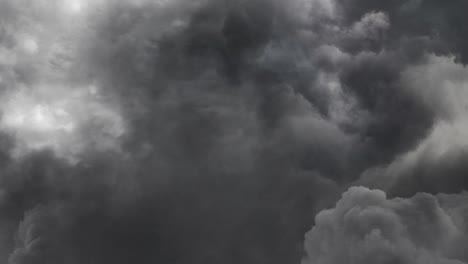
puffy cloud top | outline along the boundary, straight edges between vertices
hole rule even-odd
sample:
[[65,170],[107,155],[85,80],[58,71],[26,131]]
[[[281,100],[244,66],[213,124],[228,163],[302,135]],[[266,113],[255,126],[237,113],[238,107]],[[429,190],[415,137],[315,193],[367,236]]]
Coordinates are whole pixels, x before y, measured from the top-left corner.
[[[315,225],[306,235],[305,248],[308,256],[303,260],[303,264],[368,263],[431,263],[448,264],[465,263],[466,259],[462,256],[456,254],[457,250],[467,247],[459,242],[466,238],[466,226],[459,224],[453,212],[467,210],[464,205],[448,208],[439,202],[439,198],[428,194],[420,193],[409,199],[396,198],[388,200],[384,191],[376,190],[371,190],[364,187],[353,187],[344,193],[334,208],[320,212],[316,217]],[[457,200],[457,194],[446,198],[448,200]],[[466,199],[466,194],[461,198]]]

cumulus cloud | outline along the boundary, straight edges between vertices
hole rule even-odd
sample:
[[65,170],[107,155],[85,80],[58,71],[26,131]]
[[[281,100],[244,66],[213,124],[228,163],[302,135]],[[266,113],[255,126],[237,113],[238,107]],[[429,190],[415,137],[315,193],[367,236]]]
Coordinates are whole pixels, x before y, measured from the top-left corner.
[[[465,263],[466,259],[461,256],[457,256],[454,252],[462,250],[465,246],[459,243],[466,235],[466,227],[459,224],[453,212],[466,210],[464,206],[460,204],[445,209],[444,203],[440,203],[438,197],[421,193],[409,199],[388,199],[384,191],[370,190],[364,187],[353,187],[344,193],[334,208],[320,212],[316,217],[315,225],[306,235],[305,247],[307,256],[302,263],[429,263]],[[457,195],[443,197],[445,201],[460,200]],[[466,199],[466,195],[461,194],[461,199]]]

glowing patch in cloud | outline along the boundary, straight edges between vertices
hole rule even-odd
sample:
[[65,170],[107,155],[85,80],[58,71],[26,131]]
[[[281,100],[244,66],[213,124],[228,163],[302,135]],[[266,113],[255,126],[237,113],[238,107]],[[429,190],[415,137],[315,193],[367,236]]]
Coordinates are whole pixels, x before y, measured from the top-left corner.
[[30,103],[15,108],[9,113],[7,112],[3,121],[6,126],[17,129],[41,132],[52,132],[57,131],[72,132],[75,126],[71,115],[62,108],[58,106],[50,104]]
[[0,129],[15,137],[17,146],[13,155],[19,157],[33,151],[51,149],[59,156],[67,160],[74,162],[78,160],[80,155],[89,150],[106,151],[119,151],[119,139],[125,132],[125,127],[123,119],[117,110],[110,105],[103,102],[99,95],[96,87],[79,87],[74,89],[50,87],[43,87],[32,90],[21,89],[7,93],[3,97],[0,108],[1,114]]
[[33,38],[32,37],[28,37],[23,40],[22,45],[23,50],[30,54],[34,54],[38,52],[39,48],[37,41]]
[[85,4],[84,0],[64,0],[64,6],[65,10],[71,13],[78,14],[76,13],[81,13],[85,7],[86,3]]

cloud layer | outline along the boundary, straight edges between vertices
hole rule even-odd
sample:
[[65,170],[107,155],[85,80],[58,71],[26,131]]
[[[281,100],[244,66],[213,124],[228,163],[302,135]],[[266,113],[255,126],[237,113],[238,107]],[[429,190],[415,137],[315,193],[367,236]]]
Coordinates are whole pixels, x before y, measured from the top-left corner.
[[[466,1],[404,0],[381,2],[366,0],[194,0],[117,0],[52,0],[0,0],[0,262],[9,264],[76,263],[283,263],[345,263],[375,262],[380,263],[458,263],[466,261],[460,244],[466,239],[464,209],[466,182],[465,150],[468,28],[464,10],[468,9]],[[355,184],[380,189],[352,188],[340,198],[340,194]],[[315,224],[307,236],[305,257],[303,250],[303,234]],[[340,200],[335,208],[317,213]]]

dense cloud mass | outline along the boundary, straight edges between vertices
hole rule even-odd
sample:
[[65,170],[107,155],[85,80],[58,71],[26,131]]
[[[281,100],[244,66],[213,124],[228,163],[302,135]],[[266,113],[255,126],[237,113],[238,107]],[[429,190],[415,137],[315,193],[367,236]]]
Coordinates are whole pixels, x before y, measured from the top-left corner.
[[335,208],[320,212],[316,217],[316,224],[312,230],[307,233],[305,245],[308,256],[302,263],[319,263],[323,264],[334,263],[422,263],[454,264],[466,263],[467,259],[465,255],[467,234],[466,223],[466,205],[467,193],[437,197],[427,194],[419,194],[409,199],[396,198],[389,200],[384,192],[379,190],[370,190],[364,187],[353,187],[342,196]]
[[385,1],[355,0],[0,0],[0,263],[27,264],[226,263],[454,263],[466,263],[467,219],[466,209],[468,134],[468,40],[467,1],[405,0]]

